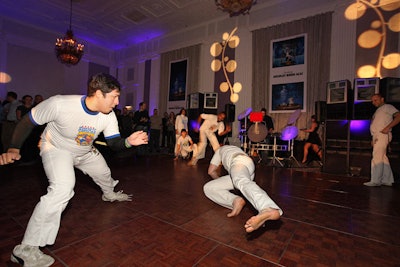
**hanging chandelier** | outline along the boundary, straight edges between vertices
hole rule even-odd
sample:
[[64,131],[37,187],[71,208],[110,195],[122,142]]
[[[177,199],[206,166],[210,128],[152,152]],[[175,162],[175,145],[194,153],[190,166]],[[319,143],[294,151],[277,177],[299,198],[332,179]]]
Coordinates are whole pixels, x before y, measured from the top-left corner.
[[70,2],[70,21],[69,28],[66,33],[66,35],[62,38],[57,38],[55,45],[55,51],[57,58],[60,62],[69,66],[72,65],[76,65],[80,60],[84,53],[83,49],[84,45],[77,42],[74,36],[71,28],[72,20],[72,0]]
[[256,4],[257,0],[215,0],[215,4],[216,4],[218,8],[225,12],[229,13],[230,17],[235,16],[242,14],[244,15],[249,13],[250,8],[251,9],[252,5]]

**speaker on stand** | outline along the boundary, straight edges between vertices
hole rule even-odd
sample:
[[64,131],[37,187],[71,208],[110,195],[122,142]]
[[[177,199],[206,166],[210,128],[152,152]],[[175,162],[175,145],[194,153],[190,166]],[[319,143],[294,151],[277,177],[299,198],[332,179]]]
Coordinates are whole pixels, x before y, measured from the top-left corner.
[[228,122],[234,122],[235,120],[235,105],[233,104],[225,104],[225,107],[226,119],[224,119]]

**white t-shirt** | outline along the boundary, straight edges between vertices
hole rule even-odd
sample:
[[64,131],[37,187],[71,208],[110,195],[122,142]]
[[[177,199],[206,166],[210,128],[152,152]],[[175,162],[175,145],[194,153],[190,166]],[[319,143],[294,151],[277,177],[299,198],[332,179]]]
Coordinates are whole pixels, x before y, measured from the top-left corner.
[[372,136],[377,134],[387,126],[393,119],[393,115],[398,112],[400,112],[392,105],[388,104],[384,104],[378,108],[377,109],[373,115],[370,127],[370,131]]
[[184,136],[186,137],[184,139],[182,135],[177,139],[177,144],[178,144],[182,147],[180,148],[185,147],[189,147],[190,145],[190,141],[192,141],[191,137],[188,135]]
[[218,116],[213,114],[206,114],[204,113],[200,115],[203,120],[204,120],[200,128],[200,131],[205,131],[210,130],[213,132],[217,130],[218,130],[218,133],[220,133],[224,131],[225,127],[223,122],[218,122]]
[[184,115],[181,114],[176,116],[175,124],[175,128],[180,136],[181,133],[181,130],[184,129],[188,130],[188,117]]
[[118,122],[114,112],[108,114],[104,114],[100,112],[92,112],[86,107],[85,102],[86,96],[74,95],[56,95],[42,102],[30,111],[30,118],[33,123],[39,125],[47,124],[42,136],[42,141],[60,149],[66,150],[81,156],[91,150],[91,145],[102,131],[106,139],[114,138],[119,136]]

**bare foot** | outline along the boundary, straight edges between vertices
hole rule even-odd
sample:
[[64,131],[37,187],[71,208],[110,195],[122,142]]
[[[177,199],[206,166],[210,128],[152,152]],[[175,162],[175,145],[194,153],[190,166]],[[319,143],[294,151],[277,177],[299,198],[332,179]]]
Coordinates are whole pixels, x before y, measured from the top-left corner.
[[246,228],[246,232],[251,232],[258,229],[259,228],[268,220],[277,220],[280,218],[280,214],[278,210],[269,208],[262,211],[257,215],[250,218],[246,223],[244,227]]
[[233,204],[233,208],[231,212],[227,214],[227,217],[232,217],[236,216],[240,213],[242,209],[245,205],[246,203],[244,199],[240,197],[238,197],[234,199]]

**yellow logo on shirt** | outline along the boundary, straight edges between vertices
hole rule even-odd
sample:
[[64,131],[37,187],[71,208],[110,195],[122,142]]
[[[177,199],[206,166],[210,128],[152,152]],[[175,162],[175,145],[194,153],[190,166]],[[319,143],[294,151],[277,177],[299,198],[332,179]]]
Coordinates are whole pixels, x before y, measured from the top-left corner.
[[93,142],[96,131],[95,128],[86,126],[80,126],[79,129],[77,137],[76,136],[75,140],[79,146],[88,146],[92,144]]

